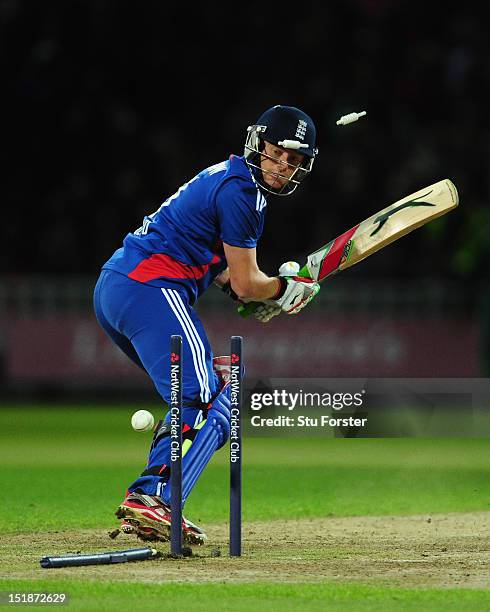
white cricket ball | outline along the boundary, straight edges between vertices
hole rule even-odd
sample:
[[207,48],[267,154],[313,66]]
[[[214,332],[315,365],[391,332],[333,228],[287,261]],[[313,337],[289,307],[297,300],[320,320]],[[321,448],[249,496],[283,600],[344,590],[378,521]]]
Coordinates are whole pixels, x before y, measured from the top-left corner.
[[154,417],[149,411],[145,410],[139,410],[134,413],[131,419],[131,423],[134,430],[138,432],[144,432],[151,431],[154,426]]

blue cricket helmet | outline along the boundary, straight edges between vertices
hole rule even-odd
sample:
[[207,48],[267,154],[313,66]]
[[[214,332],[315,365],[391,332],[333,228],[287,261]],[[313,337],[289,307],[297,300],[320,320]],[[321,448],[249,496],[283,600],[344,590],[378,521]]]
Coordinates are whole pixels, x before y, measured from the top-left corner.
[[[300,183],[312,169],[313,162],[318,152],[316,145],[316,128],[314,122],[306,113],[295,107],[279,105],[275,105],[260,116],[256,123],[247,128],[247,136],[245,144],[244,156],[248,165],[256,171],[254,173],[262,188],[275,195],[289,195],[294,192]],[[260,156],[263,155],[264,141],[289,149],[293,149],[304,156],[303,162],[289,179],[285,186],[279,190],[271,189],[261,178],[261,171]]]
[[286,140],[290,143],[297,143],[299,144],[284,148],[297,148],[298,152],[310,158],[314,158],[317,152],[316,147],[316,128],[312,119],[305,113],[297,108],[288,106],[276,105],[263,113],[258,120],[256,125],[266,127],[259,133],[262,139],[277,145]]

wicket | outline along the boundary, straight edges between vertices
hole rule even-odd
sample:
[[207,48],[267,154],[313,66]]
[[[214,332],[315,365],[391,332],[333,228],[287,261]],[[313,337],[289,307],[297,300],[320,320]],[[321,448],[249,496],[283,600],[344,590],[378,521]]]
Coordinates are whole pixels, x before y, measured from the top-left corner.
[[231,393],[230,398],[230,518],[229,551],[230,556],[241,556],[241,523],[242,491],[242,435],[241,420],[242,398],[242,337],[233,335],[231,339],[230,376]]
[[[231,336],[230,376],[230,506],[229,551],[230,556],[241,556],[241,523],[242,491],[242,433],[241,420],[242,398],[242,352],[243,340],[241,336]],[[170,350],[170,371],[171,393],[170,404],[171,420],[171,519],[171,554],[175,556],[182,556],[182,381],[183,369],[182,336],[172,334]]]
[[170,402],[171,420],[171,495],[171,555],[182,556],[182,377],[183,373],[182,354],[182,337],[178,335],[171,335],[170,370],[171,395]]

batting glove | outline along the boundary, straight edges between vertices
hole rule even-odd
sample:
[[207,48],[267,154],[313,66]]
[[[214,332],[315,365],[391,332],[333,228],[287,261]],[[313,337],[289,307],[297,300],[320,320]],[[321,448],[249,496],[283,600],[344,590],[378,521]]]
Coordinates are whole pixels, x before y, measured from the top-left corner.
[[300,267],[298,263],[293,261],[289,261],[282,264],[279,269],[279,278],[281,281],[281,289],[275,299],[264,300],[257,308],[254,312],[254,316],[260,321],[265,323],[278,314],[283,311],[289,314],[296,314],[302,310],[316,295],[320,289],[320,285],[310,279],[295,276],[299,271]]
[[[300,269],[299,263],[293,261],[289,261],[282,264],[279,269],[279,277],[281,281],[281,288],[278,295],[273,301],[275,307],[279,307],[288,314],[296,314],[302,310],[316,295],[320,289],[320,285],[312,280],[296,276]],[[270,303],[270,300],[265,302]]]
[[266,304],[277,306],[287,314],[298,314],[303,308],[307,306],[320,290],[320,285],[311,279],[296,277],[280,277],[281,283],[281,288],[278,295],[274,299],[265,301]]
[[282,311],[281,307],[262,303],[261,302],[253,312],[254,317],[258,320],[263,323],[267,323],[269,321],[275,316],[279,315]]

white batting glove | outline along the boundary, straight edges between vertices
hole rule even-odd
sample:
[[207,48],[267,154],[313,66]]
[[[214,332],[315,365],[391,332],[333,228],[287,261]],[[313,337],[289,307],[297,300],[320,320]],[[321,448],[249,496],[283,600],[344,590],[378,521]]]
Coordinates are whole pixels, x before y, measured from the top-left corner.
[[310,279],[295,276],[299,271],[300,267],[298,263],[289,261],[281,265],[279,269],[279,276],[282,286],[278,296],[274,299],[263,300],[260,306],[255,310],[254,315],[257,319],[263,322],[268,322],[272,317],[276,316],[282,311],[288,314],[297,314],[316,296],[320,289],[320,285],[316,282]]
[[283,263],[279,269],[279,277],[282,283],[282,288],[277,298],[273,300],[265,300],[264,303],[272,306],[279,307],[287,314],[297,314],[316,296],[320,289],[320,285],[312,280],[295,276],[299,271],[300,267],[298,263],[293,261]]
[[[261,302],[254,311],[254,317],[262,323],[267,323],[274,317],[275,317],[282,312],[282,307],[268,303]],[[295,276],[299,271],[299,263],[295,261],[287,261],[279,267],[279,276]]]
[[[253,313],[254,317],[262,323],[266,323],[279,314],[283,311],[280,306],[267,303],[260,303]],[[297,262],[289,261],[282,264],[279,269],[279,277],[294,276],[298,273],[300,266]]]
[[303,308],[307,306],[320,290],[320,285],[316,282],[310,279],[306,279],[298,277],[282,277],[281,280],[283,284],[279,297],[274,300],[265,300],[266,304],[278,306],[287,314],[298,314]]

